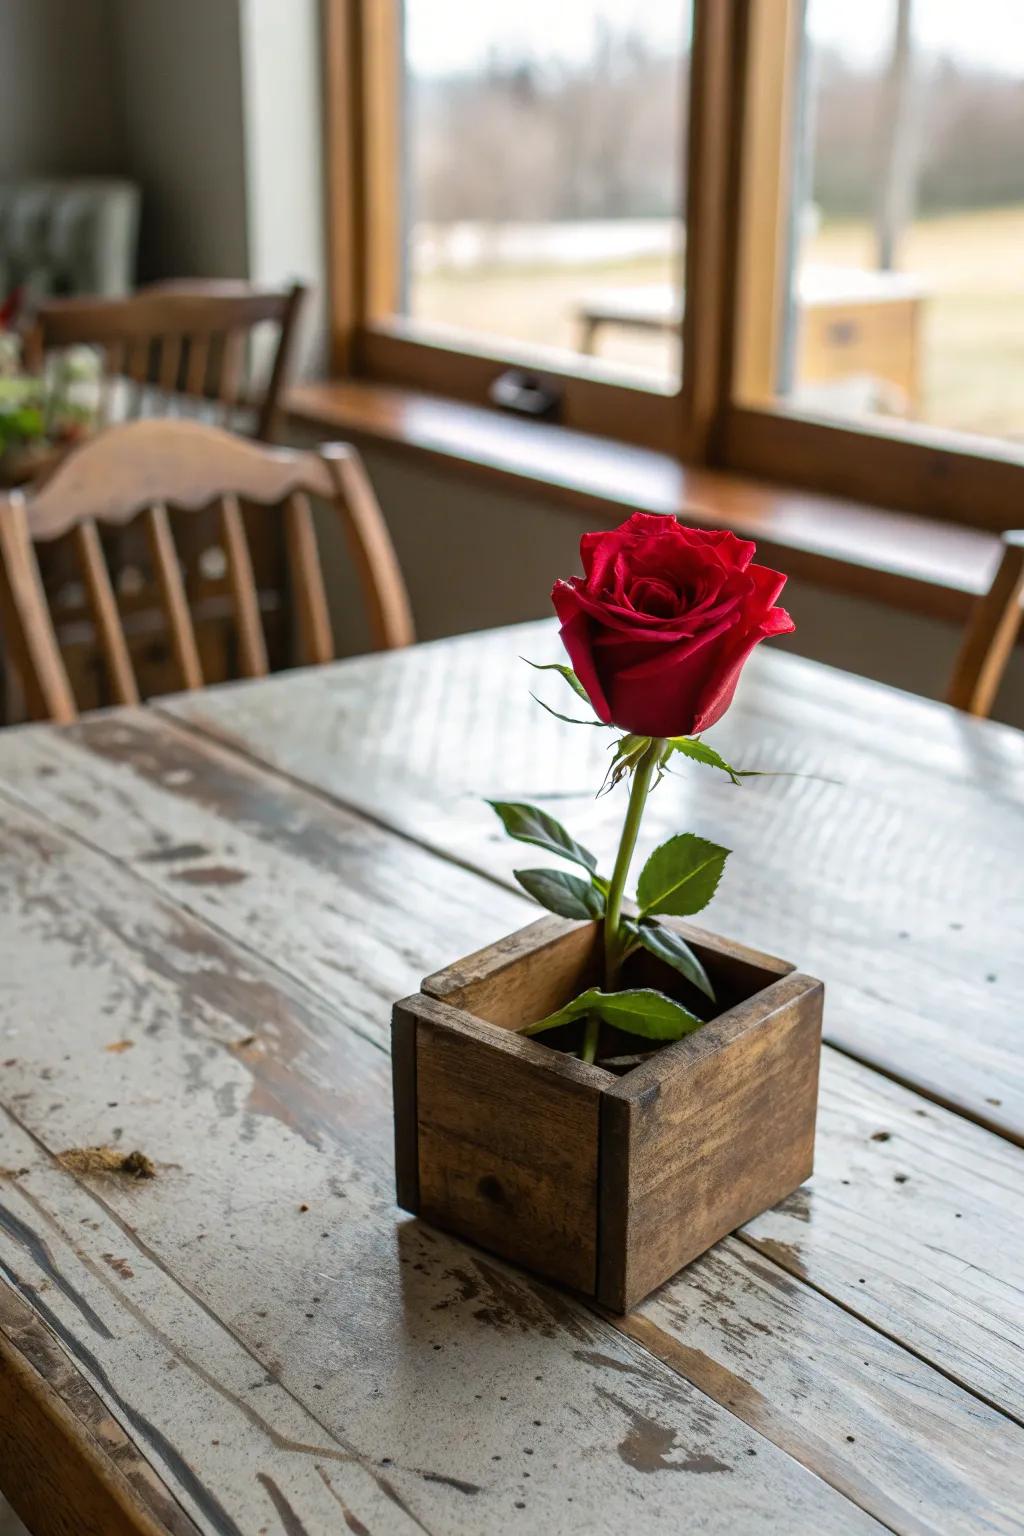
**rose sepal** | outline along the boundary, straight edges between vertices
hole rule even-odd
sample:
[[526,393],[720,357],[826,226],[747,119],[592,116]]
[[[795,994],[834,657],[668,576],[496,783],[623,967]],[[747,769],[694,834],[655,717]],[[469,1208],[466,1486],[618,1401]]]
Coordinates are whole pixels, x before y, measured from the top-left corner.
[[573,669],[566,664],[560,663],[539,664],[525,657],[520,657],[523,661],[533,669],[543,671],[555,671],[563,678],[577,695],[585,702],[589,703],[589,696]]

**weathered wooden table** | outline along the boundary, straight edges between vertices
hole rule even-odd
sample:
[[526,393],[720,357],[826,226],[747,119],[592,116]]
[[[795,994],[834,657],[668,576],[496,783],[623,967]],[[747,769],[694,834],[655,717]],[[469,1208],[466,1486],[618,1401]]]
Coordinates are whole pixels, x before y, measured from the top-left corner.
[[[708,923],[822,975],[828,987],[817,1170],[810,1184],[706,1255],[624,1321],[608,1318],[397,1212],[393,1204],[387,1031],[390,1004],[428,972],[531,918],[508,878],[515,855],[478,796],[542,799],[604,855],[613,847],[621,801],[591,798],[606,757],[606,733],[562,726],[531,703],[521,655],[556,657],[555,631],[544,626],[480,635],[91,718],[65,731],[41,726],[0,735],[0,1481],[42,1532],[385,1533],[584,1532],[1020,1532],[1024,1505],[1024,945],[1024,736],[775,652],[756,655],[715,743],[740,764],[818,774],[730,784],[694,765],[656,791],[646,837],[692,828],[737,849]],[[155,1178],[83,1169],[75,1150],[100,1145],[147,1155]]]

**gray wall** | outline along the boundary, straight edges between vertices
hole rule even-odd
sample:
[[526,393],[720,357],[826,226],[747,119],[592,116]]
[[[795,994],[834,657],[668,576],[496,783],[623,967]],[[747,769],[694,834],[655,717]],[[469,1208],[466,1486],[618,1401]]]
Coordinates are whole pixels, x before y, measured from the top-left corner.
[[237,0],[113,0],[115,19],[113,51],[125,169],[143,188],[143,211],[140,273],[146,278],[181,275],[237,277],[248,273],[248,251],[240,21]]
[[245,145],[243,126],[240,4],[249,0],[0,0],[0,176],[7,178],[120,173],[140,182],[143,192],[140,276],[172,275],[245,276],[248,269]]
[[122,169],[121,138],[117,114],[113,54],[113,0],[2,0],[0,7],[0,178],[54,176],[116,171]]

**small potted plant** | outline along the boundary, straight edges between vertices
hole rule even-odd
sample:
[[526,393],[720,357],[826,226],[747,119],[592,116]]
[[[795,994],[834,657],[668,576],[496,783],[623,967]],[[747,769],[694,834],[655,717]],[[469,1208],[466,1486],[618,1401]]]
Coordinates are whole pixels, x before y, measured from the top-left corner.
[[597,717],[580,723],[616,731],[604,792],[629,785],[622,834],[610,873],[547,812],[518,802],[491,802],[510,836],[560,858],[561,866],[517,870],[519,884],[553,914],[424,980],[420,993],[396,1005],[392,1025],[398,1195],[402,1207],[618,1311],[626,1311],[718,1239],[790,1193],[812,1170],[823,988],[793,966],[688,925],[719,886],[729,850],[691,832],[680,832],[650,853],[627,900],[634,851],[647,798],[673,763],[689,758],[742,784],[750,771],[732,767],[701,735],[728,710],[743,666],[757,643],[795,628],[777,600],[786,578],[753,562],[754,545],[731,534],[685,528],[670,517],[636,514],[614,531],[583,535],[583,576],[556,582],[552,596],[570,663],[550,663]]
[[99,367],[97,356],[90,348],[73,348],[52,359],[44,375],[24,372],[21,339],[16,330],[4,328],[3,313],[0,309],[0,487],[15,487],[51,469],[71,446],[89,432],[95,424],[98,409]]

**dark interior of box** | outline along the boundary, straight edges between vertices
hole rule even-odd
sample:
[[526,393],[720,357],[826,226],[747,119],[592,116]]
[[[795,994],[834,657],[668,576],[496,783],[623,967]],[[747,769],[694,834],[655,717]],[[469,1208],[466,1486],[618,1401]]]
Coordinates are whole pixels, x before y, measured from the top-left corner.
[[[561,1008],[586,988],[602,985],[601,928],[596,924],[570,932],[447,997],[448,1003],[501,1028],[517,1030]],[[692,948],[704,966],[716,994],[714,1002],[677,971],[644,949],[632,954],[623,967],[622,988],[653,988],[676,1000],[706,1023],[776,981],[780,973],[717,946],[710,935],[708,943],[692,940]],[[603,1023],[597,1061],[619,1076],[642,1062],[659,1044]],[[577,1020],[534,1037],[537,1043],[558,1051],[578,1053],[583,1027]]]

